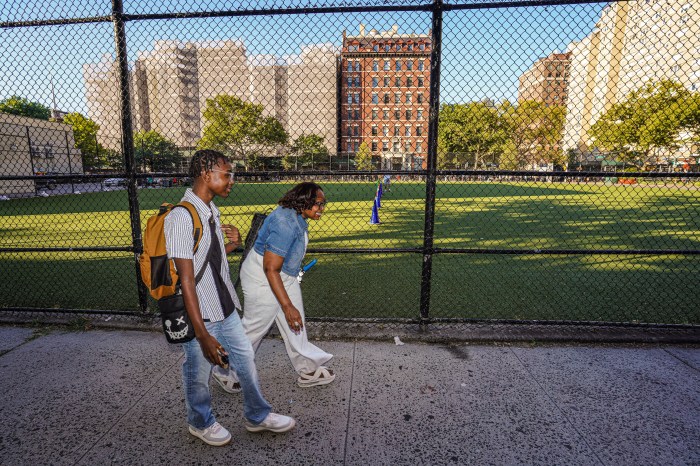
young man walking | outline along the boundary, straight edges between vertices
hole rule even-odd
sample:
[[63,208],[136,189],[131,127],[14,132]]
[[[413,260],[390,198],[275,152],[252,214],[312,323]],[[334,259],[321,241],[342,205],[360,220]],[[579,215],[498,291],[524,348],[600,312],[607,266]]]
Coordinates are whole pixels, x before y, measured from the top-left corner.
[[[195,153],[191,162],[189,173],[194,182],[192,188],[187,190],[182,200],[190,202],[195,206],[203,225],[202,237],[197,250],[194,254],[193,223],[189,212],[182,208],[172,210],[165,221],[166,248],[169,258],[173,258],[179,275],[185,307],[195,331],[196,339],[184,344],[183,383],[189,432],[209,445],[222,446],[231,440],[231,434],[217,422],[212,412],[209,380],[213,365],[225,366],[227,358],[239,376],[243,396],[245,429],[252,432],[265,431],[286,432],[295,426],[294,418],[273,413],[260,389],[252,345],[244,332],[236,309],[241,308],[231,280],[226,254],[234,250],[241,242],[238,229],[230,225],[221,225],[219,211],[213,202],[214,197],[227,197],[233,185],[232,166],[223,154],[210,150],[200,150]],[[197,284],[194,277],[204,269],[201,279]],[[223,231],[229,242],[224,244]]]

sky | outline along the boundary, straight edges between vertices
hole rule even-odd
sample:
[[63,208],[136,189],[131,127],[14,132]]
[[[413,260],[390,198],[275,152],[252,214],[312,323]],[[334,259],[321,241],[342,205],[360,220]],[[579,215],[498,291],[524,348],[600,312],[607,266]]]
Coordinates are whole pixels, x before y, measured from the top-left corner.
[[[578,5],[488,9],[446,12],[443,19],[441,93],[441,103],[453,103],[487,99],[499,101],[516,99],[518,77],[537,60],[555,51],[565,51],[570,42],[582,39],[591,32],[605,3]],[[395,23],[401,33],[427,34],[431,25],[430,13],[373,12],[350,14],[296,15],[138,21],[128,22],[126,31],[129,62],[133,62],[138,51],[151,50],[155,40],[205,41],[230,39],[243,41],[250,55],[271,54],[283,57],[298,54],[302,46],[314,44],[341,45],[343,30],[355,35],[361,22],[367,29],[388,30]],[[112,23],[91,23],[76,25],[0,29],[0,99],[16,94],[51,107],[52,96],[51,87],[52,81],[57,106],[60,110],[87,113],[82,75],[82,64],[99,62],[104,53],[115,57]],[[12,0],[0,6],[0,21],[15,21],[37,19],[42,15],[52,18],[63,18],[108,15],[110,2],[102,0]],[[203,4],[185,1],[162,2],[146,0],[138,2],[125,1],[125,11],[135,13],[166,12],[232,8],[231,4],[215,0]],[[269,0],[267,6],[301,6],[301,0]]]

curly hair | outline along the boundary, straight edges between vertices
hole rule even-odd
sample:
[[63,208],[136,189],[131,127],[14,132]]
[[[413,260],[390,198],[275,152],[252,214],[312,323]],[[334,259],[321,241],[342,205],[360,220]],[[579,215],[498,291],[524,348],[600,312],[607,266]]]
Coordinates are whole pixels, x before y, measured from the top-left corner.
[[192,158],[189,169],[189,175],[193,180],[201,176],[202,172],[206,172],[210,171],[220,162],[229,163],[229,158],[222,153],[214,150],[205,149],[203,150],[199,150],[195,152]]
[[299,214],[301,214],[303,210],[311,209],[316,201],[318,191],[323,191],[320,185],[313,182],[303,182],[298,184],[288,191],[278,202],[279,205],[286,208],[294,209]]

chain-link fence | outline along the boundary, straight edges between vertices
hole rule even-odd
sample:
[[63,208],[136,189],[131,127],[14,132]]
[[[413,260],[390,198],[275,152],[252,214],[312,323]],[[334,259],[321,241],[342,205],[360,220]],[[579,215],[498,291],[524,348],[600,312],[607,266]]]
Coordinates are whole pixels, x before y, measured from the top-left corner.
[[[188,158],[200,147],[224,151],[236,166],[237,183],[230,197],[219,202],[223,218],[246,234],[252,213],[269,210],[296,181],[313,179],[321,183],[330,202],[321,221],[311,222],[307,260],[319,260],[303,281],[306,312],[311,321],[405,325],[496,323],[509,332],[513,323],[630,325],[697,329],[700,319],[695,292],[700,260],[700,0],[639,0],[622,2],[330,1],[311,4],[296,1],[238,2],[57,2],[45,0],[2,4],[0,14],[0,310],[141,315],[156,312],[140,282],[137,264],[143,224],[162,202],[177,202],[192,181],[187,177]],[[240,256],[229,258],[235,276]]]

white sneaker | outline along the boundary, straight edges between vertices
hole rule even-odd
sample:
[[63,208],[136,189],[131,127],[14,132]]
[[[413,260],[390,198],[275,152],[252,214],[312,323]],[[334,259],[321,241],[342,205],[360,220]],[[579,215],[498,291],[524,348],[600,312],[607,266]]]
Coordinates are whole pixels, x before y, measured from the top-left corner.
[[217,366],[212,369],[212,375],[214,379],[219,385],[223,390],[229,393],[237,393],[241,392],[241,386],[238,379],[236,377],[234,372],[226,369],[222,369]]
[[230,442],[231,438],[231,434],[222,426],[217,421],[209,427],[204,429],[198,429],[190,425],[189,426],[189,432],[194,436],[199,438],[206,443],[213,446],[221,446]]
[[295,426],[295,422],[294,418],[270,412],[267,416],[261,423],[256,425],[247,420],[246,419],[244,424],[246,429],[250,432],[260,432],[265,430],[275,432],[285,432],[290,430]]

